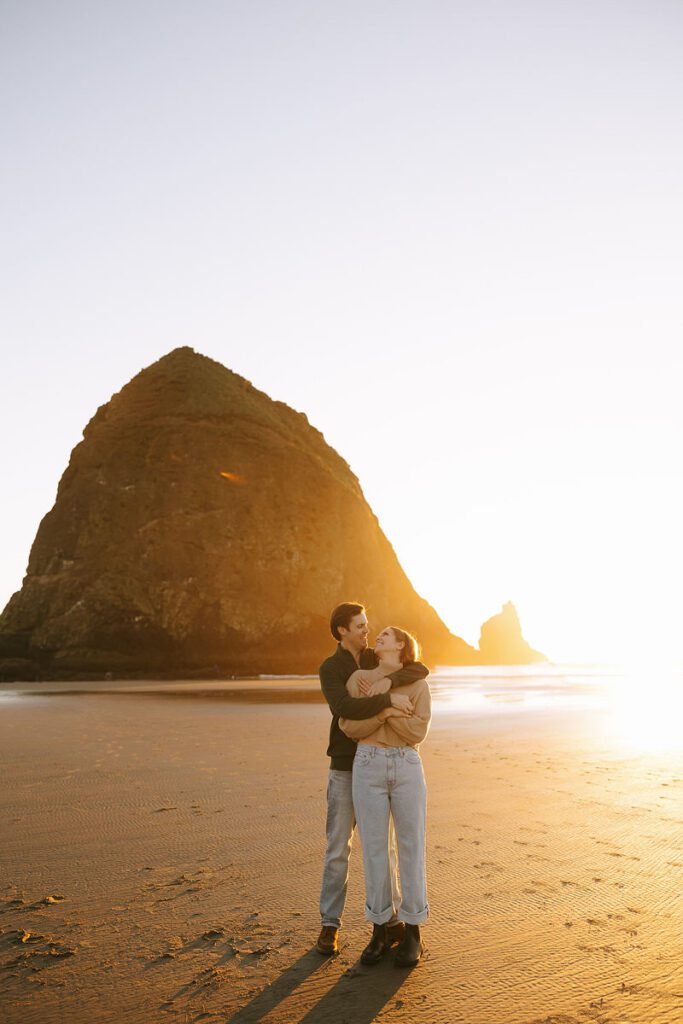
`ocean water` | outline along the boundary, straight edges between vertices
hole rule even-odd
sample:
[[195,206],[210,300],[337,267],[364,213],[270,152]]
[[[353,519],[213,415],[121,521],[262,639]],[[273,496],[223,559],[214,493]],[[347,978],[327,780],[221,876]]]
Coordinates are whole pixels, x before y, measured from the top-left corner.
[[434,724],[440,720],[445,727],[457,727],[457,721],[490,722],[516,729],[515,720],[520,725],[546,716],[557,722],[564,721],[624,756],[663,755],[683,751],[683,670],[653,663],[621,667],[558,665],[512,666],[473,668],[439,666],[430,678],[432,691]]
[[484,714],[488,712],[502,713],[547,708],[596,709],[610,706],[615,689],[626,677],[624,670],[615,667],[554,665],[543,664],[528,666],[486,666],[482,667],[438,666],[430,676],[433,700],[438,705],[448,705],[451,710],[466,713]]
[[[562,722],[596,736],[625,753],[683,751],[683,670],[652,663],[625,667],[577,665],[493,666],[481,667],[439,666],[430,675],[433,709],[433,727],[457,729],[458,723],[513,730],[535,728],[544,720]],[[112,681],[0,684],[0,709],[7,713],[19,702],[39,703],[89,698],[144,701],[194,701],[219,702],[225,705],[320,705],[324,703],[317,676],[265,676],[248,679],[173,681]]]

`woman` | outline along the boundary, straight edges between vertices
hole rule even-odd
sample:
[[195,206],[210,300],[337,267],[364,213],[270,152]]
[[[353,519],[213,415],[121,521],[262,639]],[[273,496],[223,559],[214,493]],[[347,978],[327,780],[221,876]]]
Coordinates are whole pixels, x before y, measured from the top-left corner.
[[[425,864],[426,785],[418,747],[427,735],[431,717],[431,698],[427,679],[421,679],[409,685],[395,688],[395,692],[408,694],[413,704],[412,714],[389,707],[373,718],[355,721],[340,718],[339,725],[345,734],[358,742],[352,777],[353,801],[362,843],[366,892],[366,916],[373,924],[373,936],[360,958],[366,964],[377,963],[388,946],[384,927],[397,911],[398,919],[405,922],[405,934],[396,952],[395,962],[400,966],[415,966],[424,950],[419,927],[428,917]],[[375,652],[382,666],[394,671],[418,658],[418,644],[411,634],[396,627],[388,627],[378,635],[375,645]],[[390,816],[395,826],[402,896],[400,907],[393,907],[389,875],[389,834]],[[352,675],[346,685],[351,696],[360,696],[359,672]]]

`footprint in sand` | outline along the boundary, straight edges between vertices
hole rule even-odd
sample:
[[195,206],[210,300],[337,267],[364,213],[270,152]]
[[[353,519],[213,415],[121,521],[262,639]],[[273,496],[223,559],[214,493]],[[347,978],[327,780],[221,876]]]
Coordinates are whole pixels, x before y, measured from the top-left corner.
[[53,965],[65,959],[75,955],[77,951],[53,941],[46,936],[20,929],[8,934],[8,939],[11,944],[21,947],[25,947],[25,951],[19,954],[16,958],[5,965],[8,968],[16,968],[34,972]]
[[19,929],[8,932],[6,937],[8,942],[13,945],[19,945],[44,941],[48,941],[46,936],[23,929]]
[[25,905],[25,900],[20,897],[17,897],[4,901],[3,907],[3,911],[12,910]]

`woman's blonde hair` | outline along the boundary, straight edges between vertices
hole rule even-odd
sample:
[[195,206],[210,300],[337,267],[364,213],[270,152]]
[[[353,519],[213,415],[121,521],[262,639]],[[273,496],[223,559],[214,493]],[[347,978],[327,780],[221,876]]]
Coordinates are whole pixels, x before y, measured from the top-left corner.
[[404,645],[399,654],[401,662],[404,665],[418,660],[420,651],[418,642],[414,636],[407,631],[393,625],[391,628],[394,634],[396,641]]

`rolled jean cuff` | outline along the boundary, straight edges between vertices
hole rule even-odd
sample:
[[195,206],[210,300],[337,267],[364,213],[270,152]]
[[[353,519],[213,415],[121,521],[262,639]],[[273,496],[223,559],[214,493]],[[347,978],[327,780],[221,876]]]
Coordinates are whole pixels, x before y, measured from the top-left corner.
[[332,927],[337,929],[341,929],[341,921],[339,918],[333,919],[323,917],[321,920],[321,927]]
[[427,905],[423,911],[417,914],[412,914],[405,911],[400,907],[398,911],[398,919],[408,924],[415,925],[420,925],[426,923],[429,917],[429,906]]
[[367,920],[374,924],[381,925],[386,924],[396,917],[395,910],[391,905],[379,913],[373,913],[366,904],[365,909],[365,916]]

